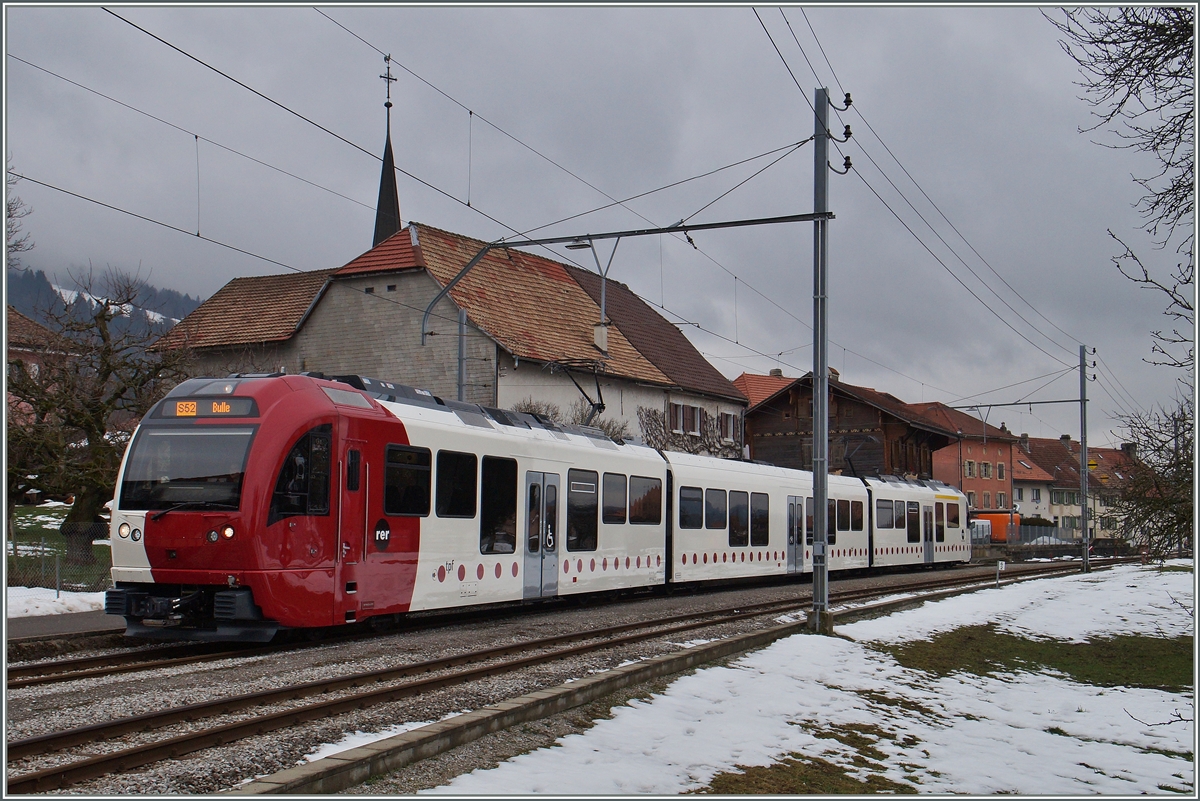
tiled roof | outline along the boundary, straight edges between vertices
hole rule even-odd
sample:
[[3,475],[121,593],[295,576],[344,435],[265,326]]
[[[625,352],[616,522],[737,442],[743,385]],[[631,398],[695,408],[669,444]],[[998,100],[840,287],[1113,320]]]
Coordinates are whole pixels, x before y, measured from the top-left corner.
[[[562,360],[598,360],[602,355],[594,344],[594,324],[599,321],[599,308],[560,263],[517,250],[493,250],[449,292],[454,302],[467,311],[469,319],[513,355],[539,362]],[[485,242],[410,222],[416,230],[420,252],[430,273],[444,287],[484,247]],[[662,385],[672,385],[671,379],[636,349],[615,325],[608,333],[609,358],[604,362],[608,373]],[[400,233],[392,240],[404,238]]]
[[1078,487],[1080,483],[1077,454],[1073,454],[1059,439],[1030,438],[1028,451],[1018,447],[1018,453],[1025,453],[1033,463],[1051,477],[1051,483],[1056,486],[1071,487]]
[[232,280],[161,338],[155,347],[159,349],[182,347],[224,347],[287,340],[295,333],[322,292],[334,270],[326,270],[237,278]]
[[[1056,486],[1077,488],[1080,484],[1079,464],[1080,442],[1072,440],[1029,438],[1029,452],[1019,449],[1018,453],[1027,455],[1036,465],[1053,477],[1051,482]],[[1132,462],[1130,456],[1121,449],[1088,447],[1088,459],[1096,461],[1096,467],[1089,472],[1089,487],[1093,489],[1118,487],[1129,478]]]
[[773,396],[781,390],[792,385],[798,379],[790,377],[742,373],[732,383],[748,398],[751,409],[763,401]]
[[26,350],[61,350],[69,347],[69,343],[57,334],[18,311],[13,306],[7,305],[7,341],[8,347]]
[[959,410],[951,408],[939,402],[927,402],[929,403],[907,404],[911,409],[931,422],[950,432],[962,431],[963,437],[967,439],[990,439],[1015,443],[1019,438],[1010,432],[989,425],[975,417]]
[[[673,384],[691,390],[744,402],[744,393],[726,378],[701,355],[679,329],[653,310],[624,284],[609,279],[605,292],[605,311],[612,324],[609,331],[610,349],[614,329],[620,332],[641,354],[666,375]],[[598,274],[567,265],[567,272],[583,289],[598,307],[601,297],[601,278]]]
[[1029,455],[1019,448],[1015,453],[1011,470],[1013,481],[1038,482],[1053,482],[1053,476],[1036,464]]

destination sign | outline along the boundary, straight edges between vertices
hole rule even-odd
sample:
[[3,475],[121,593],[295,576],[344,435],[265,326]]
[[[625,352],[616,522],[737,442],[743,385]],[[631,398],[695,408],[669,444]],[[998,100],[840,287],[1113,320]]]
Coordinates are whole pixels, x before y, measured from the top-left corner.
[[176,399],[167,399],[160,408],[159,416],[172,418],[249,417],[258,415],[253,398],[237,397],[210,398]]

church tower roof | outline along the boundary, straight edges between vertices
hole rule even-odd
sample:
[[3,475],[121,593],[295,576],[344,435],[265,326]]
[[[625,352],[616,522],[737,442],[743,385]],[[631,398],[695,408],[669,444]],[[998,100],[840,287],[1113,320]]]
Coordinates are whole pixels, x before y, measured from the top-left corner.
[[377,245],[400,230],[402,226],[395,171],[395,165],[390,132],[390,112],[392,105],[390,98],[390,84],[397,80],[390,72],[390,54],[384,57],[387,67],[387,74],[379,76],[387,83],[387,99],[384,105],[387,113],[387,124],[385,145],[381,173],[375,226],[372,247]]

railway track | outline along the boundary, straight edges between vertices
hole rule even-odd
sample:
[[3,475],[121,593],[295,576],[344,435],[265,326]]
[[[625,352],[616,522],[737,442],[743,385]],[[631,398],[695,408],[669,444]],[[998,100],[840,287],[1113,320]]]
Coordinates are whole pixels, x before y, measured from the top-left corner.
[[[254,709],[319,696],[327,697],[277,712],[266,712],[236,721],[211,725],[198,730],[8,778],[8,793],[30,793],[57,789],[111,773],[128,771],[144,765],[363,708],[511,672],[565,658],[751,618],[804,610],[811,604],[811,596],[699,613],[695,612],[524,641],[453,656],[214,700],[8,742],[9,761],[43,756],[79,746]],[[910,582],[903,585],[831,593],[831,606],[882,596],[959,587],[967,589],[990,584],[990,578],[976,574]],[[1058,564],[1024,568],[1005,578],[1009,580],[1075,571],[1076,567]],[[901,598],[895,604],[911,603],[919,598]]]
[[[8,667],[6,686],[8,690],[148,670],[168,668],[240,657],[247,658],[309,647],[315,647],[379,636],[379,631],[369,631],[304,643],[292,642],[276,643],[264,646],[221,646],[210,644],[186,644],[154,649],[33,663]],[[453,625],[458,619],[476,619],[477,612],[469,616],[454,613],[421,619],[410,619],[398,631],[413,631],[436,626]],[[520,610],[496,610],[497,615],[521,614]],[[1013,575],[1024,569],[1047,569],[1043,566],[1015,567]]]

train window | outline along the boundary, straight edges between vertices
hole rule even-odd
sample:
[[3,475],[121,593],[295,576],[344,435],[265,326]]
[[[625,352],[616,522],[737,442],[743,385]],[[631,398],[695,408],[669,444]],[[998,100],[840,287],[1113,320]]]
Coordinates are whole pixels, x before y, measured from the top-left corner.
[[697,487],[689,487],[681,486],[679,493],[679,528],[684,529],[700,529],[703,525],[703,491]]
[[947,528],[956,529],[960,527],[960,508],[958,503],[955,503],[946,505],[947,519]]
[[540,549],[541,529],[541,483],[532,483],[529,488],[528,500],[529,504],[527,518],[527,553],[538,553]]
[[876,502],[876,528],[881,529],[890,529],[894,527],[893,503],[889,500],[879,499]]
[[862,531],[864,527],[863,514],[864,510],[862,501],[851,501],[850,506],[850,530],[855,531]]
[[557,493],[558,484],[547,484],[545,492],[546,550],[552,552],[556,550]]
[[727,496],[725,490],[715,489],[707,489],[705,493],[705,528],[723,530],[727,524]]
[[286,457],[277,480],[268,515],[268,525],[286,517],[298,515],[329,515],[331,425],[326,424],[310,430],[298,440]]
[[904,501],[894,501],[894,508],[895,511],[894,518],[896,528],[904,528],[906,516]]
[[389,445],[386,450],[384,505],[385,514],[396,516],[427,516],[430,510],[431,478],[431,453],[428,449]]
[[459,518],[474,518],[476,511],[477,458],[475,454],[446,451],[439,451],[437,457],[437,476],[436,513],[438,517]]
[[737,547],[749,545],[749,497],[747,492],[739,491],[729,491],[729,536],[728,541],[730,547]]
[[907,542],[912,543],[917,543],[921,542],[920,516],[920,503],[911,501],[907,503]]
[[598,474],[594,471],[588,471],[572,469],[568,471],[567,551],[593,551],[597,549],[598,508],[597,493]]
[[837,511],[837,501],[834,499],[828,499],[827,510],[827,543],[831,545],[836,543],[837,525],[836,527]]
[[486,554],[509,553],[515,552],[516,537],[517,485],[518,470],[516,460],[507,458],[484,456],[482,460],[481,483],[480,552]]
[[352,449],[348,451],[347,468],[347,475],[346,490],[353,492],[358,491],[360,487],[361,461],[361,452],[357,450]]
[[660,525],[662,520],[662,479],[636,476],[631,476],[629,480],[629,520],[631,524],[647,524]]
[[839,499],[837,502],[837,531],[849,531],[851,527],[850,522],[850,500]]
[[936,502],[935,507],[935,541],[940,542],[945,542],[945,505],[941,502]]
[[256,426],[209,426],[185,428],[146,426],[141,428],[132,445],[120,491],[120,507],[129,510],[147,510],[164,509],[185,501],[218,503],[227,508],[239,508],[247,455],[256,432]]
[[625,474],[605,473],[603,477],[603,498],[602,519],[605,524],[622,524],[626,522],[627,483]]
[[751,493],[750,514],[750,545],[757,547],[769,545],[769,496],[765,493]]
[[805,543],[811,545],[813,542],[815,526],[815,516],[814,501],[812,497],[805,498]]

